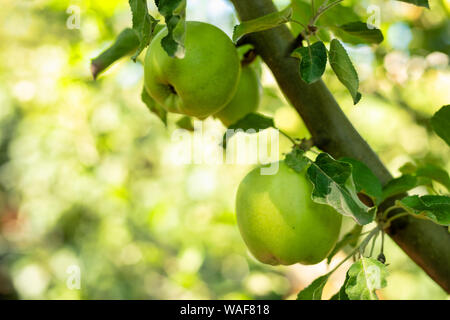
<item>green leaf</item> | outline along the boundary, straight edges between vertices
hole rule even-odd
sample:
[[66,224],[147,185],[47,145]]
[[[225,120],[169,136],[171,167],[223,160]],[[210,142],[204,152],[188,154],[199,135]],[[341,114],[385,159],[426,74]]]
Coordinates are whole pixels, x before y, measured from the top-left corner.
[[417,6],[421,6],[430,9],[428,0],[397,0],[399,1],[408,3],[413,4]]
[[382,200],[386,199],[395,195],[404,193],[418,186],[417,178],[411,175],[402,175],[401,177],[394,179],[393,179],[386,184],[383,189],[383,195]]
[[419,196],[415,195],[406,197],[396,203],[403,208],[409,213],[417,217],[428,219],[438,224],[449,226],[450,224],[450,197],[446,196],[432,195]]
[[327,259],[327,263],[329,264],[334,256],[343,248],[347,245],[356,245],[358,239],[361,234],[362,230],[362,226],[358,224],[356,224],[353,229],[343,236],[343,238],[339,241],[337,243],[332,251],[328,256]]
[[347,285],[349,277],[347,272],[346,277],[344,283],[338,292],[329,299],[332,300],[349,300],[349,298],[345,291],[345,289]]
[[[333,27],[340,24],[350,23],[361,18],[356,14],[351,6],[343,6],[338,4],[333,7],[327,10],[326,14],[322,15],[317,22],[317,26],[323,27],[319,29],[319,34],[320,38],[324,41],[329,42],[323,35],[322,31],[330,28],[327,27]],[[299,0],[291,0],[291,5],[293,9],[293,14],[292,19],[300,22],[304,25],[308,25],[312,14],[311,5],[311,1]],[[303,30],[302,26],[296,23],[292,23],[291,28],[296,36]]]
[[345,286],[345,292],[350,300],[378,300],[375,290],[385,287],[387,284],[386,280],[387,274],[386,266],[375,259],[363,257],[361,259],[353,264],[348,271],[348,280]]
[[352,175],[352,166],[348,163],[334,160],[331,156],[322,152],[307,170],[307,175],[314,187],[312,193],[312,197],[315,202],[330,205],[337,211],[343,215],[352,217],[358,224],[363,225],[367,224],[373,221],[376,210],[376,207],[369,208],[359,200]]
[[417,167],[414,163],[410,162],[406,162],[402,167],[400,167],[399,171],[403,174],[408,174],[410,175],[415,173],[417,169]]
[[329,59],[330,64],[333,70],[340,81],[340,82],[344,84],[350,93],[353,99],[354,104],[357,104],[361,100],[361,95],[358,91],[359,85],[359,80],[358,75],[345,49],[341,43],[337,39],[333,39],[330,44]]
[[355,159],[349,158],[342,158],[338,160],[352,164],[352,173],[356,188],[356,192],[362,192],[367,195],[376,200],[381,200],[382,196],[382,186],[380,181],[370,169],[363,163]]
[[381,43],[384,39],[382,32],[378,29],[363,22],[357,21],[338,26],[334,28],[336,35],[342,39],[345,42],[353,44],[377,44]]
[[132,58],[135,62],[139,55],[150,43],[153,37],[154,32],[155,28],[159,21],[153,18],[148,12],[147,4],[146,0],[129,0],[129,3],[132,13],[133,30],[134,30],[139,40],[139,45],[135,53]]
[[185,53],[184,41],[185,43],[186,23],[185,19],[186,13],[186,0],[155,0],[155,4],[156,4],[160,13],[164,16],[166,24],[169,33],[161,40],[161,44],[165,51],[172,57],[183,58]]
[[300,71],[301,77],[305,82],[309,84],[319,80],[325,71],[326,64],[327,60],[327,51],[325,46],[322,41],[318,41],[307,47],[302,47],[298,48],[293,51],[292,56],[296,57],[301,59],[300,67]]
[[157,115],[161,120],[164,124],[166,127],[167,125],[167,111],[160,106],[148,93],[144,87],[141,94],[141,100],[145,103],[149,110]]
[[[431,179],[439,183],[445,187],[450,192],[450,176],[446,170],[438,166],[431,164],[424,164],[418,166],[411,162],[407,162],[398,170],[405,175],[413,175],[419,178],[427,178],[425,179],[421,179],[417,181],[418,185],[423,184],[427,185],[431,185]],[[428,181],[430,183],[424,183]]]
[[438,112],[437,111],[431,119],[431,126],[437,135],[440,136],[450,147],[450,105],[445,105],[447,106],[443,106]]
[[130,53],[138,48],[140,42],[138,37],[135,31],[130,28],[126,28],[118,35],[113,45],[104,51],[98,56],[91,61],[91,72],[95,80],[100,73],[106,69],[112,64],[116,61]]
[[293,8],[289,7],[281,11],[272,13],[252,20],[244,21],[240,24],[234,27],[233,36],[233,41],[236,42],[245,35],[250,33],[262,31],[266,30],[271,29],[287,22],[289,22],[292,15],[292,9]]
[[222,144],[223,148],[226,148],[227,143],[229,139],[237,133],[237,130],[247,131],[252,129],[256,133],[261,130],[263,130],[271,127],[275,128],[274,122],[272,118],[266,117],[260,114],[256,113],[249,113],[243,118],[239,120],[235,123],[229,126],[228,129],[224,135]]
[[286,155],[285,160],[284,160],[287,165],[295,171],[299,173],[303,171],[306,166],[310,163],[310,159],[305,156],[305,151],[299,148],[294,148],[291,152]]
[[425,177],[433,180],[443,185],[449,192],[450,190],[450,177],[447,171],[437,166],[429,164],[425,165],[417,168],[416,175],[418,177]]
[[192,118],[188,116],[183,116],[183,117],[179,119],[176,123],[176,124],[179,128],[184,129],[190,131],[194,131],[194,126],[192,122]]
[[322,296],[323,289],[325,285],[328,280],[330,275],[326,274],[316,279],[307,287],[298,293],[297,300],[321,300]]

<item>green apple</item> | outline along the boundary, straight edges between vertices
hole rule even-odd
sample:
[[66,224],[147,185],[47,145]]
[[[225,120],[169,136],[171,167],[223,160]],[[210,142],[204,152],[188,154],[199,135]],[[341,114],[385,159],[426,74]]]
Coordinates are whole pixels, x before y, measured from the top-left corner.
[[229,37],[220,29],[210,24],[199,22],[188,21],[186,24],[185,55],[183,59],[171,58],[161,46],[161,39],[167,35],[167,27],[160,31],[155,37],[148,48],[145,59],[144,68],[145,87],[150,96],[154,98],[161,106],[169,112],[178,113],[203,119],[221,110],[232,98],[236,91],[240,73],[240,61],[235,46]]
[[316,203],[311,199],[312,185],[305,174],[306,169],[301,173],[297,173],[281,161],[277,173],[273,175],[261,175],[260,168],[256,168],[245,177],[238,188],[236,202],[237,222],[242,236],[251,253],[261,262],[273,265],[290,265],[296,263],[308,265],[317,263],[323,260],[335,246],[340,231],[342,216],[331,207]]
[[252,66],[248,65],[242,68],[237,90],[231,101],[220,111],[214,116],[219,118],[224,125],[228,127],[249,113],[255,112],[257,110],[260,100],[262,89],[256,72]]

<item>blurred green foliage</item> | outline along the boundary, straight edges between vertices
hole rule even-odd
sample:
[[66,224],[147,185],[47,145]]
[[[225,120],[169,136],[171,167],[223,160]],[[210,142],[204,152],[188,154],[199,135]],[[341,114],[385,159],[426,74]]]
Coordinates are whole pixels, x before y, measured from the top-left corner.
[[[118,62],[94,83],[89,72],[89,61],[111,44],[118,33],[132,23],[127,1],[38,0],[2,2],[0,21],[0,297],[59,299],[262,299],[291,298],[325,268],[324,264],[308,267],[273,267],[262,265],[249,256],[235,224],[234,197],[239,182],[251,166],[235,165],[195,165],[177,166],[169,162],[175,118],[170,118],[168,130],[140,101],[143,74],[141,62],[134,63],[128,59]],[[346,1],[364,21],[368,18],[367,6],[378,5],[381,13],[381,27],[386,39],[382,46],[372,48],[365,46],[347,47],[361,78],[362,102],[355,108],[346,90],[328,69],[324,79],[356,127],[378,153],[394,174],[398,174],[398,167],[409,161],[434,163],[450,170],[450,152],[443,142],[429,130],[427,119],[449,100],[450,72],[448,66],[449,1],[431,0],[431,11],[396,2],[376,0],[372,1]],[[390,274],[387,287],[380,296],[387,299],[442,299],[448,296],[392,242],[388,241],[386,250]],[[309,134],[299,117],[283,98],[268,70],[263,68],[264,97],[261,108],[263,113],[274,116],[277,126],[294,136],[303,138]],[[237,20],[229,3],[225,1],[188,0],[188,19],[208,21],[219,26],[229,34]],[[72,289],[67,284],[71,265],[81,269],[81,289]],[[330,297],[339,287],[343,274],[323,292]],[[78,9],[80,13],[79,29],[67,22]],[[208,119],[207,126],[224,130],[217,120]],[[280,137],[281,153],[288,150],[289,142]],[[277,1],[281,8],[289,1]]]

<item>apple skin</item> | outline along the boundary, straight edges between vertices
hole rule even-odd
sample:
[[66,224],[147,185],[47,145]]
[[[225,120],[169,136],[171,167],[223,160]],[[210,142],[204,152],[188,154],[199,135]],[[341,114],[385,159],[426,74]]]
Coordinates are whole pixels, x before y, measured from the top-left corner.
[[150,96],[154,99],[169,112],[178,113],[203,119],[221,110],[232,98],[236,91],[241,69],[237,51],[231,39],[220,29],[210,24],[200,22],[188,21],[186,25],[185,56],[181,59],[170,57],[161,46],[161,39],[167,35],[167,27],[160,31],[151,42],[146,54],[144,66],[144,79],[145,87]]
[[260,175],[260,168],[253,169],[242,181],[238,189],[236,201],[237,222],[242,236],[251,253],[261,262],[272,265],[290,265],[296,263],[307,265],[319,263],[329,254],[336,244],[341,229],[342,216],[331,207],[313,202],[311,198],[312,184],[305,175],[306,170],[298,174],[286,165],[283,161],[279,161],[279,171],[273,175]]
[[221,110],[215,116],[227,127],[235,123],[249,113],[255,112],[259,106],[262,90],[256,71],[249,65],[242,67],[241,73],[236,93],[230,102]]

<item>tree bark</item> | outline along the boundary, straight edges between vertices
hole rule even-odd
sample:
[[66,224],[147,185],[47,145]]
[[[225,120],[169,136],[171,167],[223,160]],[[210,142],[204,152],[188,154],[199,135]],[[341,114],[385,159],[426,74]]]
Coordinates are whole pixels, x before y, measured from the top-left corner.
[[[344,156],[355,158],[365,163],[385,185],[392,177],[377,155],[355,129],[341,109],[331,93],[322,80],[310,85],[301,80],[299,72],[299,61],[290,56],[295,40],[292,34],[287,27],[284,25],[273,29],[248,35],[245,41],[254,45],[256,51],[271,70],[280,88],[288,100],[301,116],[310,132],[316,146],[337,158]],[[387,232],[394,241],[433,279],[448,293],[450,293],[450,235],[447,229],[431,222],[408,216],[394,220]],[[231,0],[235,7],[241,21],[253,19],[277,11],[272,0]]]

